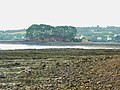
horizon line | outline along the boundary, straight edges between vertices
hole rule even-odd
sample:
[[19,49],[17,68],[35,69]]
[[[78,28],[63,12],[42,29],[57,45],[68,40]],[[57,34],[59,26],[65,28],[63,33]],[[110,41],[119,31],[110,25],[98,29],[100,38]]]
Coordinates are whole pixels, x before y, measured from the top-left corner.
[[[46,24],[44,25],[56,26],[54,27],[59,26],[72,26],[77,28],[80,27],[100,27],[104,28],[111,27],[120,27],[120,24],[119,26],[117,25],[82,25],[80,26],[76,25],[78,26],[72,25],[54,25]],[[33,25],[35,24],[31,24],[30,26],[25,28],[26,27],[22,28],[9,28],[3,29],[1,28],[0,30],[17,30],[26,29],[30,27],[32,25]],[[36,24],[39,25],[41,24]]]

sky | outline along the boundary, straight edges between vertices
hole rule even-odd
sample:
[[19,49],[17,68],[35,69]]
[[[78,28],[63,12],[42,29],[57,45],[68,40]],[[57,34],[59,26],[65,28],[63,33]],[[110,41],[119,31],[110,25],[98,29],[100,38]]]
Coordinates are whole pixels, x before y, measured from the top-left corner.
[[119,4],[120,0],[0,0],[0,30],[3,29],[17,29],[28,28],[30,25],[35,24],[47,24],[57,26],[62,25],[81,26],[95,26],[99,25],[104,27],[107,26],[120,26],[120,6]]

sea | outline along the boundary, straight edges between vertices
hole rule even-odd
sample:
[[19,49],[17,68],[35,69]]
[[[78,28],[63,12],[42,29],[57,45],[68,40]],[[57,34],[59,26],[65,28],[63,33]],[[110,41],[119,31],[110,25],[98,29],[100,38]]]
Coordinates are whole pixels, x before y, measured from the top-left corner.
[[74,45],[42,45],[44,44],[40,45],[33,45],[29,44],[31,45],[27,44],[6,44],[0,43],[0,50],[10,50],[25,49],[120,49],[120,44],[88,44]]

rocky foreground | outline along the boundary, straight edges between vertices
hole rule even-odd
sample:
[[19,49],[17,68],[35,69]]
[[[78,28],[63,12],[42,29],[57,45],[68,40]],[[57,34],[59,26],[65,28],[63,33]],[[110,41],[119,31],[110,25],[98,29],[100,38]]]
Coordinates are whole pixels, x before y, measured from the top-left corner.
[[120,90],[120,50],[90,50],[70,49],[50,49],[46,50],[26,50],[0,51],[0,90]]

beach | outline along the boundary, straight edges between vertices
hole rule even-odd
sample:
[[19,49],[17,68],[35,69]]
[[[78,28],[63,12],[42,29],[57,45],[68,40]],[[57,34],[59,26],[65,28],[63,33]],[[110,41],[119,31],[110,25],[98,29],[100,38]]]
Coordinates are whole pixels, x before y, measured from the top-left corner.
[[43,49],[39,50],[1,50],[0,53],[0,89],[3,90],[119,90],[120,86],[120,50],[108,49],[110,50],[101,50],[95,49],[91,50],[77,49]]

